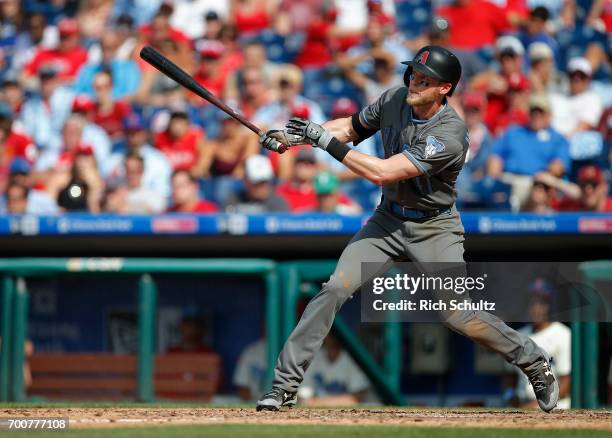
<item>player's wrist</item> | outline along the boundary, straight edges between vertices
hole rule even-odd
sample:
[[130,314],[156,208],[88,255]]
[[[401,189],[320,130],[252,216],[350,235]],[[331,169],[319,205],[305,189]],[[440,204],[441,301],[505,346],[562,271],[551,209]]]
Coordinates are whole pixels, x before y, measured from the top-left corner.
[[323,130],[320,136],[317,141],[316,140],[315,146],[320,148],[324,150],[327,150],[327,148],[335,137],[330,133],[328,131],[323,129]]
[[325,149],[328,153],[338,161],[342,162],[347,154],[351,151],[350,147],[344,143],[340,141],[335,137],[332,136],[331,139]]

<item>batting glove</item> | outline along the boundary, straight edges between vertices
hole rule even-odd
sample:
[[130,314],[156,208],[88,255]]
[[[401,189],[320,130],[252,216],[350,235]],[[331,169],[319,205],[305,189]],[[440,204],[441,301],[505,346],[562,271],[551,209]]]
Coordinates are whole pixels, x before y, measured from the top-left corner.
[[286,126],[286,130],[287,134],[306,139],[307,142],[324,150],[326,150],[333,137],[332,135],[321,126],[308,120],[300,118],[292,117]]
[[276,139],[266,133],[259,136],[259,142],[262,147],[271,151],[276,152],[280,154],[284,153],[288,148],[288,146],[282,143]]

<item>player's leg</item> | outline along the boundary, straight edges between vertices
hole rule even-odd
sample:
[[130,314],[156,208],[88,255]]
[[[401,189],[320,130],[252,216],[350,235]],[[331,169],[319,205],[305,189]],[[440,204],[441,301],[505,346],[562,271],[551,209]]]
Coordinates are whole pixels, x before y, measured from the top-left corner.
[[[499,318],[489,313],[482,311],[457,310],[442,313],[441,317],[449,328],[501,354],[506,360],[522,369],[533,384],[541,408],[548,412],[555,407],[558,396],[558,385],[550,369],[550,364],[545,351],[532,340],[511,328]],[[454,212],[449,215],[435,218],[425,223],[406,222],[408,239],[407,252],[414,262],[443,262],[452,263],[463,262],[463,229]],[[456,271],[453,275],[462,275]],[[464,275],[468,275],[463,267]]]
[[401,255],[403,248],[401,237],[402,230],[377,211],[368,222],[351,240],[341,255],[334,272],[318,294],[308,303],[297,325],[287,340],[279,356],[274,373],[273,390],[263,396],[258,402],[258,410],[263,409],[277,410],[281,406],[295,404],[295,395],[306,371],[330,330],[335,316],[345,301],[355,293],[361,285],[361,262],[371,262],[381,266],[377,271],[382,272],[390,266],[393,260]]

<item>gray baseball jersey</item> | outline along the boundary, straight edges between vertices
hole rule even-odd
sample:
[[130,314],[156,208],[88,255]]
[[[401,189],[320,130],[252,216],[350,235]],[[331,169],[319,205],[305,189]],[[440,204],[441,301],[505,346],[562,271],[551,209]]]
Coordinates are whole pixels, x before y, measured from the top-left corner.
[[380,129],[386,158],[401,152],[424,174],[418,177],[397,182],[383,187],[383,193],[386,198],[407,207],[422,210],[444,209],[453,205],[456,199],[455,182],[464,163],[469,144],[467,127],[452,107],[446,105],[434,116],[426,121],[413,118],[412,108],[406,102],[408,90],[404,85],[390,89],[383,93],[377,101],[360,111],[360,121],[364,127],[371,129]]

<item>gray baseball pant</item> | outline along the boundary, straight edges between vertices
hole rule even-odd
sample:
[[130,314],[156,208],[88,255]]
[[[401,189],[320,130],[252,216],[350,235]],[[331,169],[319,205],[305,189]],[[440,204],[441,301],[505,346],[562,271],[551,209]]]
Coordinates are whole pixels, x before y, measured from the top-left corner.
[[[363,228],[353,237],[341,255],[334,272],[318,294],[308,303],[297,325],[287,340],[280,354],[275,368],[273,385],[292,392],[296,392],[306,371],[330,330],[336,314],[342,306],[361,286],[361,262],[373,262],[380,265],[379,273],[385,272],[395,261],[408,259],[416,263],[423,262],[463,262],[464,231],[457,211],[454,207],[450,212],[424,221],[403,221],[380,206]],[[507,326],[501,319],[484,311],[456,311],[444,316],[445,326],[501,354],[509,362],[528,372],[545,358],[545,352],[530,339]]]

